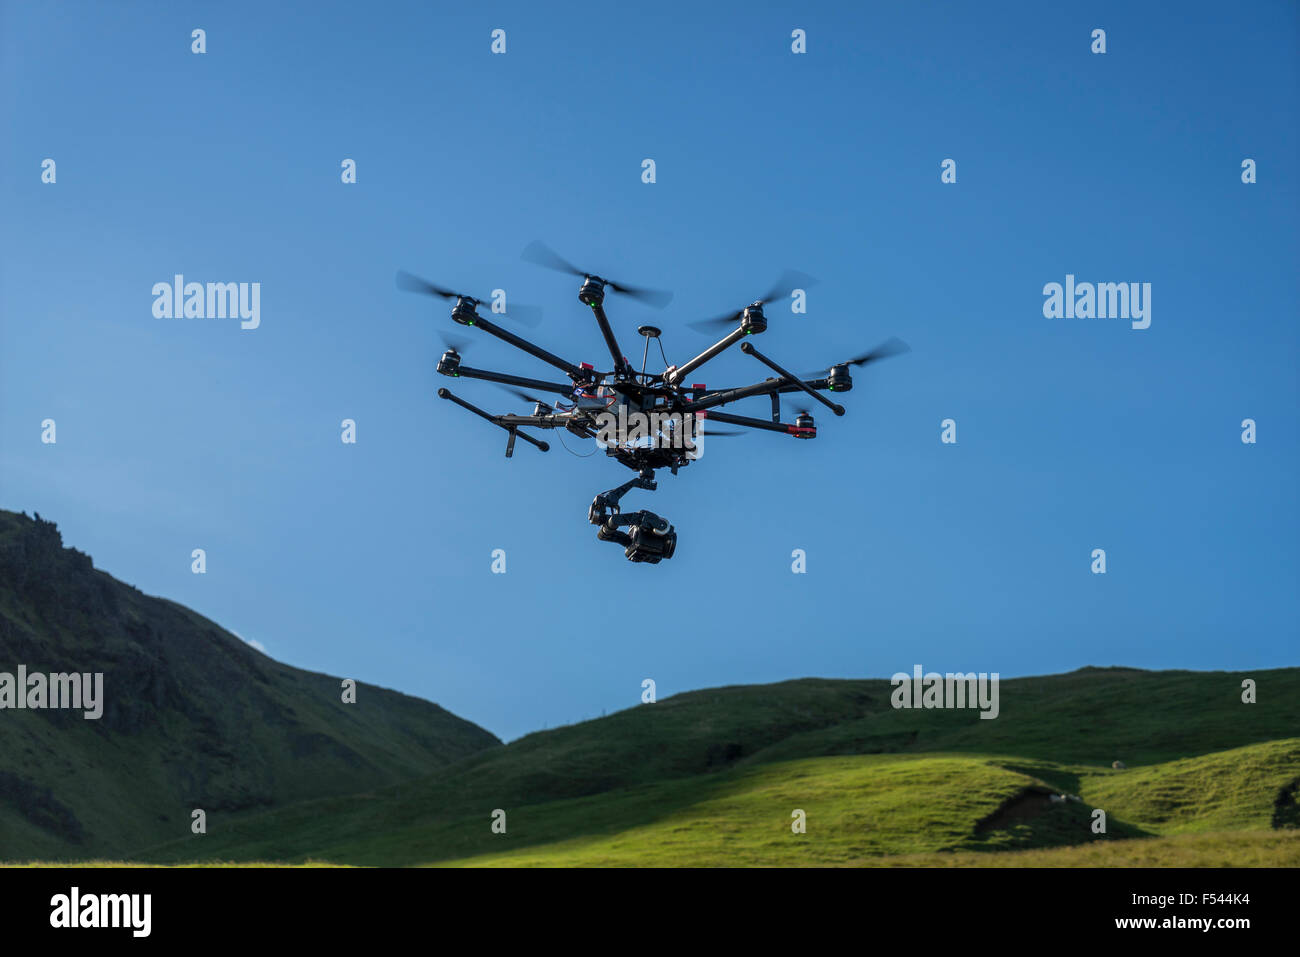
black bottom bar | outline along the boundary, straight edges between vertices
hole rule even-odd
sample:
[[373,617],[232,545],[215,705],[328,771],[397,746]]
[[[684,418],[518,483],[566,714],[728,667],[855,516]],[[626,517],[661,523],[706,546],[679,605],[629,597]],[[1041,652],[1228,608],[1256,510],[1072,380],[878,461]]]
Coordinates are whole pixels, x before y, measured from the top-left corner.
[[[504,938],[549,942],[635,940],[665,945],[687,932],[726,938],[730,953],[743,941],[802,940],[801,951],[821,949],[810,942],[844,937],[861,949],[892,941],[965,952],[990,942],[1038,948],[1051,941],[1131,938],[1144,948],[1156,940],[1177,948],[1192,940],[1212,941],[1216,950],[1229,952],[1236,944],[1294,940],[1295,870],[892,869],[673,871],[649,870],[595,871],[179,868],[175,869],[0,868],[0,922],[8,947],[20,941],[69,945],[137,942],[129,918],[118,928],[54,928],[50,921],[75,887],[82,906],[90,895],[149,895],[148,939],[170,946],[203,943],[205,951],[221,945],[293,941],[296,953],[315,943],[332,950],[347,942],[440,941],[447,934],[481,936],[496,948]],[[1209,929],[1186,922],[1209,920]],[[1248,926],[1225,926],[1244,918]],[[1047,931],[1050,938],[1025,937]]]

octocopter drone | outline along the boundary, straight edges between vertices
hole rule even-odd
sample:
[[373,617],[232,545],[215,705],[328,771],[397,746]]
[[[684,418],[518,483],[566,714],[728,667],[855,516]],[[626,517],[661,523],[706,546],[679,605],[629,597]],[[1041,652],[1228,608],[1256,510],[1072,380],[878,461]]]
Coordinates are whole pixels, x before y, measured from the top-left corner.
[[[597,539],[621,544],[629,561],[655,564],[674,555],[677,533],[667,520],[647,510],[621,512],[619,502],[632,488],[656,490],[655,469],[668,468],[672,474],[699,457],[705,436],[726,437],[745,433],[704,429],[705,421],[787,434],[806,441],[817,437],[816,425],[809,407],[797,409],[793,424],[781,422],[781,394],[802,393],[842,417],[846,409],[820,394],[822,390],[840,394],[852,390],[851,368],[909,351],[907,345],[894,337],[864,355],[797,377],[757,350],[749,339],[768,328],[764,307],[815,281],[809,277],[789,271],[763,296],[740,310],[688,325],[698,330],[713,332],[734,326],[717,342],[683,365],[668,365],[657,326],[641,325],[637,331],[646,339],[641,370],[637,371],[620,349],[603,306],[607,292],[616,292],[662,309],[673,294],[619,283],[575,267],[539,241],[524,249],[523,260],[582,278],[578,300],[590,308],[613,361],[613,371],[601,372],[588,363],[575,364],[536,345],[479,314],[478,307],[490,301],[451,291],[405,272],[397,273],[398,288],[454,301],[450,317],[459,325],[476,327],[562,371],[569,381],[554,382],[465,367],[460,358],[468,341],[445,336],[448,347],[438,362],[437,371],[450,377],[480,379],[498,383],[534,407],[529,415],[491,415],[441,387],[437,394],[508,432],[505,456],[512,457],[517,437],[546,452],[550,445],[522,431],[523,427],[566,430],[582,439],[595,439],[607,454],[637,473],[636,478],[595,496],[587,517],[597,528]],[[686,384],[689,375],[734,344],[776,374],[758,383],[712,391],[702,384]],[[718,407],[755,396],[770,396],[771,420],[717,412]],[[540,309],[510,304],[499,316],[532,326],[540,319]],[[646,365],[651,339],[657,342],[666,367],[662,373],[647,374]],[[549,403],[522,390],[558,395],[562,399]]]

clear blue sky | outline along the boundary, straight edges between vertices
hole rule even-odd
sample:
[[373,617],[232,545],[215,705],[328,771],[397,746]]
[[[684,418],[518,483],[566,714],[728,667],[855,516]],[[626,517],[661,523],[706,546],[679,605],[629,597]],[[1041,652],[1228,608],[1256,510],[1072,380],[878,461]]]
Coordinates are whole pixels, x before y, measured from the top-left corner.
[[[901,4],[405,5],[3,3],[3,118],[0,270],[0,505],[57,520],[67,541],[121,580],[193,607],[284,661],[428,697],[506,737],[637,704],[645,676],[660,692],[806,676],[886,676],[914,665],[1024,675],[1115,663],[1149,668],[1244,669],[1296,665],[1300,539],[1297,509],[1297,6],[1276,4]],[[445,308],[394,288],[398,267],[471,291],[501,287],[548,313],[534,337],[550,350],[608,367],[601,340],[570,279],[518,261],[535,237],[605,275],[676,291],[663,313],[612,297],[608,309],[627,352],[641,359],[635,325],[656,320],[676,362],[710,342],[683,324],[746,303],[789,266],[818,276],[805,317],[778,310],[757,346],[796,370],[819,367],[897,334],[915,351],[867,370],[813,443],[762,433],[713,444],[702,461],[625,502],[665,513],[681,533],[677,558],[656,567],[629,564],[584,521],[592,495],[632,476],[611,460],[521,446],[507,462],[501,433],[435,397]],[[178,272],[193,280],[261,282],[261,327],[153,318],[151,287]],[[1043,318],[1043,286],[1066,277],[1152,283],[1152,324]],[[467,363],[549,378],[549,367],[474,331]],[[692,378],[712,385],[757,381],[767,371],[737,351]],[[496,411],[526,411],[489,383],[459,382],[461,395]],[[958,445],[940,444],[940,420],[958,421]],[[357,160],[358,184],[339,182],[343,158]],[[1258,421],[1258,444],[1239,441],[1244,417]],[[340,443],[342,419],[357,420],[357,445]],[[791,574],[792,549],[807,550],[808,574]],[[1089,572],[1095,547],[1107,549],[1107,575]],[[790,53],[792,29],[807,30],[808,53]],[[195,547],[207,549],[207,575],[190,574]],[[1094,27],[1107,30],[1107,54],[1089,52]],[[44,418],[57,420],[57,445],[39,442]],[[192,29],[207,30],[207,54],[190,53]],[[507,54],[488,52],[496,27],[507,30]],[[494,548],[507,550],[507,574],[490,574]],[[940,184],[945,158],[958,161],[958,183]],[[1258,162],[1258,184],[1240,182],[1245,157]],[[44,158],[57,160],[57,184],[40,183]],[[658,183],[641,183],[642,159],[656,160]],[[765,399],[726,410],[764,416]]]

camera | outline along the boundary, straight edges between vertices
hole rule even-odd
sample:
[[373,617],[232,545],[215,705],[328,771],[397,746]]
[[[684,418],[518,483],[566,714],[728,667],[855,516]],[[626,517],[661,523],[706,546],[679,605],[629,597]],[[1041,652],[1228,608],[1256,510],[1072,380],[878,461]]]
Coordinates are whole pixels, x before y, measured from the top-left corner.
[[643,513],[642,521],[629,530],[630,543],[625,550],[625,555],[630,561],[637,562],[657,563],[673,556],[677,542],[677,537],[674,527],[664,519],[650,513]]

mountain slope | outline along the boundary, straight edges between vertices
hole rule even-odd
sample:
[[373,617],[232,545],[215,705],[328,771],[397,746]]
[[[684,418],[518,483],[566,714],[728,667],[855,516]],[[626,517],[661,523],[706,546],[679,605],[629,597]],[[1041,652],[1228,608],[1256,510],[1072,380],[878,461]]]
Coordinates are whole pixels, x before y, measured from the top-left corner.
[[192,810],[204,809],[211,830],[232,813],[389,785],[431,773],[453,761],[501,743],[493,735],[429,702],[372,686],[359,685],[355,704],[342,703],[340,679],[280,665],[198,614],[167,600],[149,597],[94,568],[88,556],[64,547],[53,523],[0,510],[0,672],[103,672],[103,718],[86,721],[81,711],[0,709],[0,859],[119,856],[131,849],[189,835]]
[[[687,693],[591,721],[533,735],[455,763],[437,776],[365,795],[327,799],[231,820],[222,833],[139,852],[144,860],[325,860],[341,863],[399,865],[470,859],[508,850],[512,862],[722,863],[728,847],[739,861],[785,863],[791,810],[802,806],[821,823],[807,863],[842,863],[887,856],[1087,843],[1092,808],[1108,810],[1110,839],[1207,828],[1255,830],[1288,826],[1287,798],[1300,778],[1300,668],[1233,674],[1088,668],[1070,674],[1003,681],[999,718],[981,721],[974,711],[892,709],[889,682],[812,679]],[[1241,702],[1241,682],[1248,676],[1259,683],[1259,704]],[[496,808],[507,811],[507,835],[492,834],[489,817]],[[1084,800],[1051,807],[1049,792],[1081,795]],[[852,823],[859,811],[875,821],[868,834]],[[810,803],[819,801],[834,824],[811,814]],[[914,809],[943,810],[934,820],[916,816]],[[889,794],[874,792],[878,781],[890,781]],[[1116,758],[1131,770],[1112,771]]]

